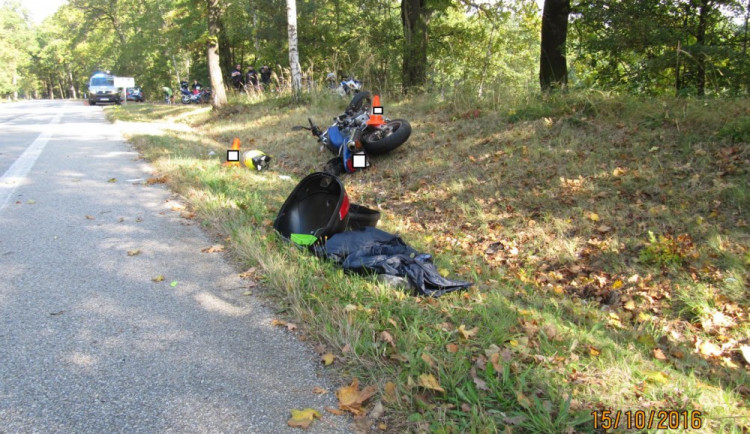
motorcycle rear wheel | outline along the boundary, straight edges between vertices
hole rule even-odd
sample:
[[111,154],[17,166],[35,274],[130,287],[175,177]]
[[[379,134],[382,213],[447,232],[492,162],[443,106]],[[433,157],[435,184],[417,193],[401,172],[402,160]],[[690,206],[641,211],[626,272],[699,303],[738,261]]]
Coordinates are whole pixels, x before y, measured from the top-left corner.
[[382,126],[366,130],[362,137],[362,144],[366,152],[373,155],[383,154],[392,151],[407,141],[411,133],[411,127],[407,120],[400,119],[396,119],[388,122]]
[[346,111],[358,112],[362,110],[370,108],[372,104],[372,99],[370,91],[360,91],[359,93],[355,94],[348,106],[347,105]]

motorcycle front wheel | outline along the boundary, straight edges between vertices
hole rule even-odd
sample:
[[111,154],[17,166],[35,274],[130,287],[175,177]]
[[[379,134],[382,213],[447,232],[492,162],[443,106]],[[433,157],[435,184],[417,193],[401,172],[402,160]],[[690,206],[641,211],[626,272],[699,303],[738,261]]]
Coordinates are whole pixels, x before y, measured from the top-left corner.
[[182,95],[181,100],[182,103],[185,104],[190,104],[190,97],[187,95]]
[[406,120],[398,119],[390,121],[383,125],[366,130],[362,137],[362,144],[366,152],[373,155],[383,154],[392,151],[404,143],[409,137],[411,133],[411,126]]
[[368,91],[360,91],[359,93],[355,94],[351,101],[347,107],[346,111],[359,112],[359,111],[368,109],[371,107],[372,101],[371,93]]

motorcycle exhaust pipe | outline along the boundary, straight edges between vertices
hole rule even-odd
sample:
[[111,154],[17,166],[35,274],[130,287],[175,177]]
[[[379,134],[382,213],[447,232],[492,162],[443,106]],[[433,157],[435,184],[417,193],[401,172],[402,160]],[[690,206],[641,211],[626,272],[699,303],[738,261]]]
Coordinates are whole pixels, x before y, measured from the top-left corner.
[[354,133],[352,138],[348,141],[347,146],[348,150],[355,153],[361,151],[363,147],[362,148],[361,140],[360,140],[362,135],[360,131],[358,131]]
[[347,143],[347,147],[351,152],[356,153],[360,152],[363,148],[362,143],[358,140],[352,140]]

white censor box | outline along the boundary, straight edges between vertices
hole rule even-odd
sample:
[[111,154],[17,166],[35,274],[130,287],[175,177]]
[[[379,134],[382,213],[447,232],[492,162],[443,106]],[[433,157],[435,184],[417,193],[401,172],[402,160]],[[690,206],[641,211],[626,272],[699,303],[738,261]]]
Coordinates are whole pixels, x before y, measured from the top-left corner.
[[123,103],[127,104],[126,88],[131,87],[135,87],[135,82],[134,77],[114,77],[114,87],[122,89],[122,99]]

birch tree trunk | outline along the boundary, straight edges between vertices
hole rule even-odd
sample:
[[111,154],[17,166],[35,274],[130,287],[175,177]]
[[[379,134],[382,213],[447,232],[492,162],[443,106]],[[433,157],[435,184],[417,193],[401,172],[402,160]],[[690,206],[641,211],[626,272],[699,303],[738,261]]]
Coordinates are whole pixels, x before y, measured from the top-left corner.
[[299,56],[297,40],[297,27],[296,4],[296,0],[286,0],[287,6],[288,33],[289,45],[289,58],[291,71],[292,91],[295,100],[299,100],[301,89],[301,70],[299,62]]
[[207,0],[208,10],[208,26],[209,34],[207,44],[207,58],[212,90],[212,105],[215,110],[227,104],[227,100],[220,63],[219,52],[219,38],[221,9],[220,0]]

